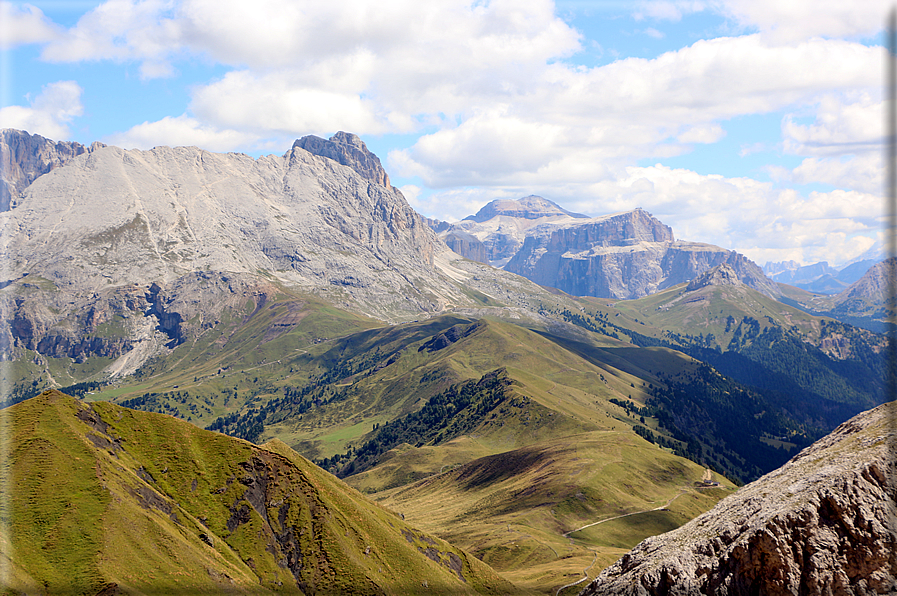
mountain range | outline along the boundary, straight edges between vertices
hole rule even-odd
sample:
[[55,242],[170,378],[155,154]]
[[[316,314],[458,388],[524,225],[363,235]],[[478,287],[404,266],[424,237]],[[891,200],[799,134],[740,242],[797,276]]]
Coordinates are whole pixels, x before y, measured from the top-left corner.
[[[0,154],[15,163],[3,181],[10,197],[1,224],[0,372],[12,420],[48,420],[42,440],[25,423],[14,445],[66,443],[108,480],[98,489],[88,472],[54,501],[15,500],[34,525],[14,526],[13,543],[21,545],[48,528],[41,516],[80,491],[115,494],[128,505],[92,513],[104,529],[136,515],[155,546],[84,559],[85,594],[96,588],[140,592],[151,585],[123,575],[127,557],[158,550],[176,533],[187,541],[197,584],[213,591],[228,576],[244,589],[325,591],[343,563],[293,570],[282,539],[288,527],[271,516],[284,509],[275,490],[263,505],[257,486],[272,487],[273,477],[315,477],[316,489],[348,495],[327,511],[341,524],[330,544],[301,546],[312,561],[347,561],[346,574],[361,593],[386,593],[425,580],[450,591],[463,584],[473,592],[570,593],[569,577],[608,566],[642,539],[681,526],[745,484],[767,473],[853,415],[884,402],[886,337],[844,321],[886,316],[881,267],[858,281],[850,305],[869,294],[862,313],[839,320],[833,300],[773,281],[745,256],[721,247],[675,240],[671,229],[641,209],[589,219],[538,197],[493,202],[459,224],[428,221],[413,211],[364,142],[350,133],[298,139],[284,155],[257,158],[162,146],[149,151],[58,143],[20,131],[3,131]],[[53,542],[38,550],[5,551],[24,587],[59,581],[64,555]],[[343,537],[382,531],[350,525],[370,517],[383,521],[382,546],[417,562],[389,573]],[[22,447],[16,474],[49,477],[74,464],[59,453],[47,459]],[[200,470],[226,487],[222,498],[185,488]],[[227,543],[229,568],[211,566],[204,548]],[[217,525],[177,524],[205,507],[216,512]],[[161,435],[183,437],[186,452],[158,451]],[[146,570],[170,583],[171,557]],[[256,530],[252,541],[227,521],[235,515]],[[719,483],[710,489],[699,482],[709,466]],[[185,470],[175,483],[163,483],[166,468]],[[136,537],[124,532],[111,544],[134,545]],[[61,513],[52,526],[68,532],[71,524]],[[94,538],[84,538],[85,549],[103,553]],[[41,392],[58,387],[79,400]],[[137,429],[155,428],[145,444]],[[431,562],[440,572],[426,580]]]
[[789,284],[811,292],[830,294],[838,293],[857,281],[878,261],[873,259],[863,259],[838,268],[832,267],[826,262],[820,262],[809,265],[801,265],[795,261],[774,262],[767,262],[763,267],[764,273],[776,282]]
[[530,196],[517,201],[495,200],[457,224],[429,222],[449,246],[464,256],[489,263],[527,278],[541,285],[555,287],[573,295],[623,299],[638,298],[690,280],[713,267],[725,263],[734,268],[742,280],[762,293],[775,297],[781,294],[779,288],[766,277],[758,266],[739,253],[708,244],[675,240],[672,230],[642,209],[594,218],[568,212],[542,197]]

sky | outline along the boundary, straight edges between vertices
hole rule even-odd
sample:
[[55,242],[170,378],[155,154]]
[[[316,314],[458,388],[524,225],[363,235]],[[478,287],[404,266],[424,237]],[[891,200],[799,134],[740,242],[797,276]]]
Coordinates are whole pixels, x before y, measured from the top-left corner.
[[883,212],[882,135],[883,26],[891,3],[878,0],[669,0],[649,1],[579,0],[251,0],[37,0],[29,3],[0,1],[0,126],[21,129],[53,139],[144,149],[191,144],[215,152],[239,151],[254,156],[286,153],[295,139],[310,134],[327,137],[340,130],[358,134],[382,161],[392,181],[416,210],[426,216],[456,222],[494,199],[541,195],[572,211],[598,216],[642,207],[672,228],[677,239],[705,242],[737,250],[762,265],[768,261],[827,262],[836,266],[879,253]]

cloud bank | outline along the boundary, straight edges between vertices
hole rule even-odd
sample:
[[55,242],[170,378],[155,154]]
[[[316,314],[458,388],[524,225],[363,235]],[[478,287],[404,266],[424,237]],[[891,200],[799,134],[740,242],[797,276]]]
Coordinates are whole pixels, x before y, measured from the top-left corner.
[[[455,0],[324,3],[312,0],[107,0],[66,30],[48,21],[38,9],[0,4],[23,31],[10,44],[40,43],[42,60],[59,65],[99,62],[136,65],[143,80],[179,79],[179,66],[195,59],[226,67],[221,77],[193,83],[184,112],[138,123],[103,140],[128,147],[193,144],[213,150],[252,150],[284,144],[297,136],[348,130],[364,136],[401,135],[408,140],[384,156],[392,176],[406,179],[415,204],[426,214],[457,220],[491,199],[540,193],[575,210],[596,214],[642,206],[673,226],[679,236],[735,247],[753,256],[802,260],[855,254],[874,236],[880,205],[882,48],[868,46],[868,38],[880,31],[886,4],[765,0],[676,0],[638,3],[630,14],[644,38],[665,40],[667,27],[697,13],[721,15],[727,24],[719,34],[649,58],[629,57],[593,67],[578,61],[590,39],[563,19],[550,0]],[[664,161],[731,138],[734,118],[769,114],[782,119],[778,138],[744,147],[739,156],[768,156],[772,162],[754,177],[725,178],[662,165]],[[3,108],[3,119],[64,135],[80,111],[80,94],[49,86],[29,106]],[[863,207],[835,209],[838,200]]]

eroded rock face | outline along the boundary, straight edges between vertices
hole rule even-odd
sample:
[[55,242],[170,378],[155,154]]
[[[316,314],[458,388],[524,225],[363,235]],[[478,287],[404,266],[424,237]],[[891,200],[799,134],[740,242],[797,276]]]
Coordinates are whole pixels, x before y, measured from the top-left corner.
[[10,209],[0,220],[6,232],[0,240],[0,258],[11,265],[5,284],[29,275],[47,280],[58,290],[70,293],[100,292],[127,284],[167,286],[195,271],[257,274],[263,271],[300,290],[316,293],[340,306],[388,320],[415,317],[428,312],[439,312],[457,301],[467,303],[463,293],[434,266],[438,253],[449,252],[389,181],[378,160],[355,135],[339,133],[327,141],[310,136],[300,140],[282,157],[268,156],[257,159],[238,154],[215,154],[192,147],[158,147],[150,151],[128,151],[115,147],[101,147],[77,156],[31,183],[22,195],[29,209]]
[[89,148],[75,142],[55,142],[38,135],[32,135],[24,131],[3,128],[0,132],[0,188],[0,211],[8,211],[24,189],[40,176],[68,162],[79,155],[104,146],[100,143],[96,143]]
[[771,297],[780,296],[779,288],[766,277],[758,266],[739,253],[708,244],[675,240],[670,229],[642,210],[558,226],[543,225],[530,232],[521,248],[507,264],[505,269],[523,276],[539,284],[558,288],[570,294],[622,299],[639,298],[696,278],[706,271],[724,263],[728,264],[743,283]]
[[367,179],[389,188],[390,182],[387,174],[383,168],[378,157],[369,151],[364,143],[357,135],[340,131],[328,140],[323,139],[312,135],[301,138],[294,142],[293,147],[299,147],[313,154],[328,158],[350,167]]
[[455,224],[430,222],[441,238],[456,252],[474,260],[479,260],[480,248],[472,243],[458,241],[462,237],[474,237],[483,245],[488,263],[524,277],[541,285],[560,289],[570,294],[619,299],[634,299],[692,280],[711,268],[727,263],[745,284],[771,297],[778,297],[782,293],[757,265],[734,251],[703,243],[676,241],[672,229],[641,209],[593,218],[567,211],[541,197],[530,196],[517,200],[496,200],[483,207],[478,213]]
[[609,568],[581,592],[582,596],[669,595],[744,595],[893,594],[897,588],[894,573],[897,568],[897,540],[894,515],[897,504],[894,457],[896,401],[864,413],[840,425],[833,433],[799,453],[788,464],[752,483],[720,502],[715,508],[678,529],[643,541]]
[[713,268],[705,272],[691,281],[686,287],[686,291],[694,291],[708,286],[741,285],[741,282],[735,270],[728,264],[724,263]]
[[471,260],[483,263],[489,263],[486,246],[477,238],[471,234],[467,233],[462,230],[453,230],[440,237],[451,250]]

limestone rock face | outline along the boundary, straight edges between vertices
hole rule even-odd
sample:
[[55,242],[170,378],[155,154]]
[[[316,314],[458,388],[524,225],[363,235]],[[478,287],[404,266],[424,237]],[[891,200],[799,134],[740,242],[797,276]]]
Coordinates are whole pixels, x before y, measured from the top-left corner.
[[708,286],[741,285],[741,281],[735,271],[728,263],[724,263],[705,272],[691,281],[686,287],[686,291],[694,291]]
[[455,224],[438,223],[438,234],[449,246],[468,258],[478,260],[479,249],[470,242],[448,241],[450,235],[461,237],[474,236],[485,248],[487,263],[527,278],[538,284],[560,289],[570,294],[620,299],[638,298],[693,279],[712,268],[727,262],[743,283],[771,297],[781,296],[780,288],[766,277],[760,267],[736,252],[703,243],[676,241],[672,229],[641,209],[593,218],[567,211],[541,197],[530,196],[519,200],[496,200],[483,207],[478,213]]
[[156,350],[179,343],[196,331],[195,326],[214,324],[224,309],[241,307],[251,300],[259,305],[281,284],[298,292],[314,294],[337,306],[387,321],[410,319],[473,303],[458,287],[470,274],[451,265],[458,260],[389,182],[379,162],[356,136],[340,133],[328,141],[305,137],[284,155],[255,158],[239,154],[215,154],[192,147],[158,147],[146,152],[96,145],[88,150],[73,144],[59,144],[12,130],[4,134],[18,168],[17,184],[31,181],[8,211],[0,212],[0,263],[4,264],[0,286],[0,360],[16,359],[27,349],[49,357],[117,357],[132,351],[148,357]]
[[759,266],[738,253],[708,244],[675,240],[671,229],[643,210],[638,209],[629,212],[557,225],[541,225],[529,231],[523,245],[504,268],[542,285],[555,287],[571,294],[623,299],[639,298],[693,279],[711,268],[727,263],[744,283],[771,297],[781,295],[778,287],[766,278]]
[[454,224],[435,220],[428,220],[429,224],[445,242],[450,234],[455,234],[465,238],[472,235],[482,244],[486,252],[485,261],[475,257],[480,248],[471,249],[469,240],[464,243],[453,242],[455,246],[466,252],[459,253],[468,258],[490,264],[496,267],[503,267],[517,252],[521,247],[530,230],[544,223],[560,224],[576,220],[589,219],[585,215],[573,213],[563,209],[553,202],[538,196],[529,196],[518,200],[495,200],[486,205],[476,214]]
[[581,592],[581,596],[676,595],[742,595],[893,594],[897,588],[893,571],[897,568],[897,537],[894,514],[897,503],[897,485],[894,481],[895,418],[897,401],[863,413],[839,426],[834,432],[801,452],[781,468],[757,480],[720,502],[715,508],[674,531],[647,539],[603,572]]
[[32,135],[24,131],[3,128],[0,132],[0,193],[0,211],[8,211],[24,189],[40,176],[68,162],[77,156],[104,145],[96,143],[89,148],[74,142],[55,142],[38,135]]
[[488,256],[486,247],[477,237],[462,230],[452,230],[443,235],[439,236],[451,250],[471,260],[483,263],[488,263]]
[[336,136],[333,141],[304,143],[323,152],[359,158],[348,166],[295,145],[286,155],[255,158],[239,154],[216,154],[189,147],[158,147],[149,151],[128,151],[115,147],[99,147],[36,179],[22,194],[28,209],[12,209],[0,218],[6,232],[0,241],[0,257],[11,267],[4,282],[30,275],[50,280],[55,287],[72,292],[88,292],[130,284],[164,286],[195,270],[255,274],[263,270],[292,286],[331,297],[338,303],[386,319],[437,312],[464,295],[434,266],[435,253],[448,250],[396,190],[390,186],[377,161],[353,135]]
[[466,220],[482,223],[497,217],[501,216],[534,220],[548,217],[555,218],[559,217],[588,218],[586,215],[569,212],[553,202],[542,197],[531,195],[517,200],[498,199],[490,202],[474,215],[469,216],[463,219]]
[[338,132],[327,141],[315,136],[307,136],[294,142],[293,147],[298,147],[304,149],[310,153],[331,159],[354,170],[363,177],[376,183],[389,188],[390,184],[388,176],[382,166],[378,157],[369,151],[364,143],[357,135],[344,132]]

